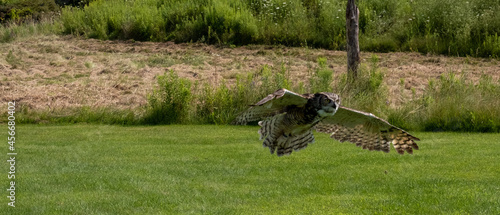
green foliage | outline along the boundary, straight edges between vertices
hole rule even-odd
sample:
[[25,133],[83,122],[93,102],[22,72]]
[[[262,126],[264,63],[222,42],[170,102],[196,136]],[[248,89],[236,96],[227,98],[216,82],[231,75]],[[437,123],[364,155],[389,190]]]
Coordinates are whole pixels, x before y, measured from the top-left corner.
[[[240,45],[253,43],[266,44],[282,44],[290,46],[306,46],[345,50],[345,15],[346,1],[336,0],[327,1],[323,0],[268,0],[264,1],[250,0],[241,1],[231,0],[190,0],[186,1],[172,0],[139,0],[133,1],[111,0],[107,1],[97,0],[90,3],[85,9],[65,8],[62,12],[65,32],[101,39],[127,39],[160,41],[173,40],[179,42],[204,42],[214,44]],[[497,33],[500,28],[500,16],[496,15],[500,8],[500,1],[436,0],[409,1],[387,0],[365,0],[357,2],[360,9],[360,42],[362,51],[388,52],[393,51],[415,51],[448,55],[494,57],[500,56],[500,40]]]
[[65,6],[83,7],[87,5],[91,2],[96,1],[94,0],[55,0],[55,3],[62,7]]
[[394,52],[399,50],[399,45],[395,39],[391,37],[385,36],[376,37],[372,38],[367,38],[363,36],[362,36],[360,40],[360,49],[365,50],[373,52],[382,52],[380,53]]
[[428,107],[425,118],[424,129],[429,131],[440,130],[465,131],[494,132],[500,132],[500,110],[497,108],[500,103],[498,96],[500,92],[500,85],[492,82],[491,78],[484,74],[477,85],[467,80],[466,76],[456,77],[450,73],[448,76],[441,76],[435,87],[430,84],[424,97],[422,103]]
[[10,42],[16,40],[16,39],[34,35],[45,35],[58,34],[62,33],[62,25],[60,20],[55,17],[60,11],[58,6],[51,0],[48,1],[44,0],[35,0],[31,1],[25,0],[12,0],[10,1],[0,1],[0,43]]
[[0,24],[11,23],[21,23],[34,20],[39,21],[44,18],[51,17],[59,12],[59,7],[55,4],[54,0],[21,0],[17,1],[5,1],[0,2]]
[[320,92],[337,92],[342,97],[342,105],[373,113],[404,129],[431,131],[457,131],[500,132],[500,110],[496,107],[500,106],[500,101],[497,97],[500,93],[500,83],[494,83],[491,77],[484,75],[475,85],[464,76],[456,77],[452,75],[442,76],[439,80],[430,82],[428,87],[422,96],[411,99],[405,104],[396,108],[390,107],[387,98],[387,87],[383,85],[384,73],[377,67],[378,55],[372,55],[371,65],[361,65],[357,81],[353,83],[349,83],[345,74],[341,75],[338,82],[332,81],[332,71],[327,69],[326,58],[318,58],[318,68],[311,76],[309,82],[298,84],[293,84],[288,77],[286,67],[274,68],[265,65],[259,71],[249,74],[245,77],[239,75],[235,84],[231,85],[224,82],[217,85],[206,84],[202,86],[193,85],[188,80],[180,78],[172,71],[164,76],[159,77],[160,88],[153,93],[149,100],[149,108],[144,118],[144,122],[153,124],[190,123],[228,124],[241,112],[260,99],[280,88],[285,88],[297,91]]
[[63,8],[61,18],[64,24],[64,33],[71,33],[79,35],[84,35],[91,38],[108,39],[132,39],[140,41],[148,40],[157,41],[162,40],[165,36],[165,21],[157,17],[161,17],[159,9],[156,6],[156,1],[151,0],[147,1],[127,1],[118,3],[111,1],[104,1],[98,0],[90,3],[84,10],[70,7]]
[[227,84],[223,83],[218,87],[214,88],[207,84],[203,87],[202,93],[197,98],[199,102],[196,108],[196,112],[197,120],[202,123],[223,124],[227,124],[233,119],[235,112],[238,108],[233,106],[235,97],[234,95],[226,85]]
[[341,95],[342,105],[373,113],[384,118],[384,109],[386,108],[387,90],[383,83],[384,73],[377,67],[378,60],[378,56],[374,54],[371,59],[371,63],[370,68],[363,64],[362,64],[358,71],[358,75],[356,81],[352,83],[348,82],[347,74],[342,74],[339,82],[333,90]]
[[[377,114],[381,112],[378,108],[385,102],[385,89],[382,85],[383,75],[377,68],[378,57],[374,55],[371,70],[363,69],[356,84],[348,86],[344,76],[335,91],[333,89],[333,72],[327,68],[326,58],[318,58],[318,68],[311,76],[309,82],[298,84],[292,83],[285,65],[283,64],[278,68],[270,67],[266,64],[259,70],[246,76],[237,75],[236,84],[230,85],[225,82],[218,84],[191,85],[189,81],[184,79],[179,79],[172,70],[166,80],[164,75],[159,77],[160,89],[166,89],[159,93],[157,89],[150,98],[149,103],[150,108],[145,117],[146,123],[157,118],[160,123],[164,119],[169,119],[174,116],[164,117],[160,115],[179,113],[184,114],[179,119],[163,121],[166,123],[192,123],[229,124],[238,114],[247,109],[249,105],[254,103],[278,89],[284,88],[300,92],[309,88],[308,92],[339,92],[343,99],[342,104],[373,112]],[[178,96],[173,95],[183,95],[190,89],[193,93],[192,97]],[[170,109],[174,106],[180,109],[174,111]],[[170,103],[183,103],[175,106]],[[181,82],[181,86],[175,86]]]
[[457,77],[451,73],[446,75],[442,75],[437,81],[430,81],[428,86],[422,97],[412,100],[390,115],[389,121],[396,123],[402,123],[404,120],[414,122],[413,126],[403,123],[402,127],[427,131],[463,131],[486,132],[500,132],[500,109],[497,108],[500,103],[498,96],[500,92],[500,83],[494,83],[490,77],[484,74],[477,83],[473,83],[464,75]]
[[[191,14],[191,19],[183,22],[176,26],[176,31],[172,35],[176,41],[182,42],[195,41],[201,41],[209,43],[226,44],[239,44],[237,45],[252,43],[257,36],[257,29],[256,20],[248,10],[245,10],[245,5],[238,2],[213,1],[213,4],[207,5],[203,7],[195,7],[201,9],[200,14]],[[164,10],[170,11],[173,6],[161,8]],[[172,16],[167,12],[165,13],[168,15],[167,19]]]
[[36,23],[32,21],[23,23],[11,23],[7,25],[0,25],[0,42],[4,43],[13,41],[17,39],[30,36],[43,35],[49,35],[60,34],[62,31],[62,23],[59,21],[55,21],[49,19],[43,20]]
[[310,77],[309,84],[310,88],[309,92],[332,92],[333,90],[332,86],[333,82],[333,71],[328,69],[327,66],[326,62],[326,58],[318,58],[318,63],[319,67],[316,70],[314,74]]
[[191,82],[189,80],[178,77],[178,75],[171,70],[163,75],[158,77],[158,88],[149,97],[148,108],[144,117],[144,122],[147,124],[163,124],[182,123],[188,120],[189,109],[192,104]]
[[238,74],[236,84],[229,86],[224,82],[218,85],[212,85],[206,84],[201,91],[196,90],[199,94],[196,101],[196,118],[198,123],[223,124],[228,124],[240,113],[245,110],[252,104],[278,89],[282,88],[286,88],[290,89],[291,83],[286,69],[284,65],[277,71],[272,71],[274,70],[265,64],[260,71],[248,74],[246,77]]
[[144,122],[148,124],[194,123],[211,124],[228,124],[241,112],[247,109],[253,103],[280,88],[284,88],[293,89],[286,68],[283,64],[280,68],[274,68],[264,65],[261,70],[244,76],[238,75],[235,84],[230,85],[223,81],[218,84],[211,84],[207,83],[202,85],[194,84],[186,79],[179,78],[174,71],[159,77],[159,89],[155,90],[149,99],[148,108],[144,117]]
[[[311,73],[308,80],[295,83],[291,81],[286,65],[276,66],[265,65],[257,71],[236,75],[236,82],[230,83],[224,82],[199,84],[180,77],[172,70],[158,77],[158,86],[148,98],[148,106],[140,110],[116,110],[111,107],[103,108],[82,107],[77,109],[37,111],[24,107],[17,111],[20,122],[27,123],[75,123],[79,122],[121,124],[228,124],[240,113],[269,94],[280,88],[286,88],[299,93],[312,93],[325,91],[337,93],[342,97],[341,105],[372,113],[387,120],[396,126],[409,130],[432,131],[462,131],[485,132],[500,132],[500,99],[500,82],[493,81],[491,77],[484,75],[475,82],[468,80],[466,75],[456,76],[451,74],[442,76],[437,80],[431,80],[423,95],[414,95],[410,98],[401,99],[406,102],[396,107],[390,106],[387,96],[387,87],[383,84],[384,74],[378,67],[379,56],[373,54],[369,65],[361,64],[357,81],[353,83],[348,83],[346,74],[339,75],[333,80],[333,71],[328,68],[326,58],[318,58],[318,66]],[[12,50],[6,56],[5,60],[13,66],[23,66]],[[404,79],[400,79],[400,84],[404,85]]]

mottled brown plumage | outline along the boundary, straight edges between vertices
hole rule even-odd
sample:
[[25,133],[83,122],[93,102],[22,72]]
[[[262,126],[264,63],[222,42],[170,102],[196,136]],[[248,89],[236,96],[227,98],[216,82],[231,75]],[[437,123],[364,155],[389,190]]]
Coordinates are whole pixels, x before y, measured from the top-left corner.
[[273,155],[275,151],[278,156],[287,155],[304,148],[310,143],[314,143],[313,128],[320,132],[329,133],[331,137],[341,142],[349,141],[365,149],[389,152],[391,143],[399,154],[406,152],[412,154],[414,149],[419,149],[415,141],[420,140],[405,131],[392,125],[386,121],[371,114],[341,106],[339,96],[333,93],[299,94],[284,89],[280,89],[264,98],[237,117],[232,124],[242,125],[249,122],[261,120],[259,132],[264,147],[268,147]]

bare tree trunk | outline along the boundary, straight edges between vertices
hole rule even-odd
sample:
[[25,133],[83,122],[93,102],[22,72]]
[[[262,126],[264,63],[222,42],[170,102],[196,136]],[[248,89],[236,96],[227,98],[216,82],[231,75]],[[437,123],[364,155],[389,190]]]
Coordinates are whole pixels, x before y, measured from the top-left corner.
[[348,80],[352,81],[356,80],[357,76],[358,66],[360,62],[359,47],[359,42],[358,38],[359,34],[359,9],[355,4],[355,0],[348,0],[346,12],[346,21],[347,43],[347,64]]

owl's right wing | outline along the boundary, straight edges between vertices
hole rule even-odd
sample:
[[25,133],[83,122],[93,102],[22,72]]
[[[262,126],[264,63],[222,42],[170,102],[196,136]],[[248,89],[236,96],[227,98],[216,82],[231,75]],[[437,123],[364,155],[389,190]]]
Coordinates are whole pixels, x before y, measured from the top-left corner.
[[337,139],[341,142],[348,141],[360,146],[364,149],[375,150],[389,152],[390,148],[390,144],[392,144],[398,153],[403,154],[405,152],[412,154],[414,149],[418,149],[418,145],[414,142],[419,140],[418,138],[413,136],[407,132],[372,114],[349,108],[342,106],[340,106],[334,115],[326,118],[316,125],[316,129],[317,131],[331,134],[331,138]]
[[244,125],[250,122],[261,120],[266,118],[286,111],[287,107],[292,106],[296,106],[300,107],[306,105],[308,100],[307,96],[298,94],[288,90],[284,89],[280,89],[269,95],[254,105],[252,105],[249,109],[245,111],[235,118],[235,120],[230,124],[237,125]]

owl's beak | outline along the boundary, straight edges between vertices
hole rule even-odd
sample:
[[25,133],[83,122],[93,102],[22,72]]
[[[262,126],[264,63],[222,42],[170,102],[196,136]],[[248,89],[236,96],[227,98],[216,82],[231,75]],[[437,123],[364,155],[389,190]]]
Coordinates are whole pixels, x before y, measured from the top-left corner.
[[319,115],[323,117],[330,116],[334,115],[334,114],[336,110],[334,108],[330,107],[326,107],[322,108],[322,109],[318,111]]

